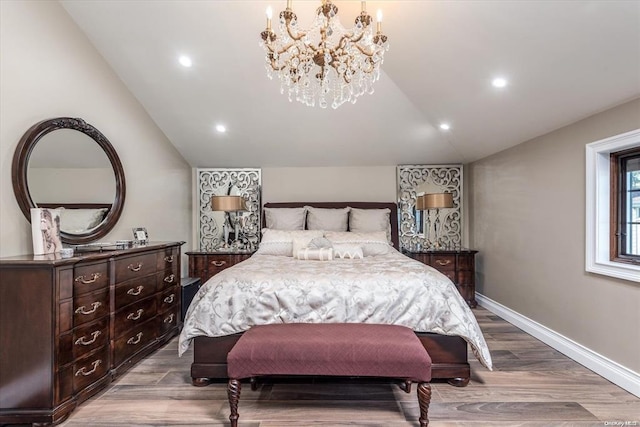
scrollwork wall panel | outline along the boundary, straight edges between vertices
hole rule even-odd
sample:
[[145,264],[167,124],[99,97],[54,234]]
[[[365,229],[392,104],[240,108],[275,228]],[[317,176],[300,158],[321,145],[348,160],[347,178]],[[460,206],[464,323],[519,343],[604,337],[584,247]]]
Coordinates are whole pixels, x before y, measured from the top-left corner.
[[[213,195],[241,195],[245,200],[248,211],[240,213],[242,220],[238,238],[232,244],[232,249],[252,251],[256,249],[259,243],[261,219],[261,170],[248,168],[225,168],[223,169],[197,169],[198,224],[198,235],[199,251],[213,251],[220,250],[225,244],[224,240],[223,227],[225,219],[225,213],[211,210],[210,200]],[[235,212],[229,215],[237,215]]]
[[[398,192],[400,249],[411,250],[428,249],[430,245],[429,238],[430,230],[420,230],[420,222],[424,220],[422,215],[430,215],[432,220],[435,214],[439,215],[440,229],[440,241],[443,247],[450,248],[459,248],[462,244],[462,203],[463,173],[462,165],[398,165],[397,170],[397,186]],[[438,212],[424,212],[416,211],[416,200],[418,195],[422,193],[440,193],[443,192],[452,193],[454,208],[442,209]]]

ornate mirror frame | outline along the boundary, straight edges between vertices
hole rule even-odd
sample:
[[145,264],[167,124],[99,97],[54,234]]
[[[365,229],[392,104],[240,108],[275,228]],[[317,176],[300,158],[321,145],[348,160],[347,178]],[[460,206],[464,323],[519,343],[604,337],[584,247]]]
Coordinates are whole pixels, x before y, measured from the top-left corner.
[[[198,202],[197,237],[199,251],[208,252],[241,251],[251,252],[257,249],[260,238],[261,220],[261,168],[200,168],[196,170],[197,176],[197,187],[196,194]],[[229,248],[225,245],[223,234],[224,213],[211,211],[211,199],[212,195],[238,195],[244,198],[247,210],[243,215],[243,223],[240,227],[238,239]]]
[[422,193],[439,192],[451,193],[453,197],[453,208],[442,209],[438,212],[441,230],[440,238],[444,248],[453,249],[459,249],[462,245],[462,211],[463,167],[459,164],[454,165],[397,165],[397,189],[399,221],[400,246],[402,250],[412,251],[429,249],[428,236],[419,231],[418,222],[423,220],[422,212],[416,210],[416,200],[418,195]]
[[97,129],[80,118],[60,117],[42,121],[32,126],[21,138],[15,151],[12,164],[12,178],[14,192],[18,203],[27,220],[31,219],[30,209],[39,207],[34,201],[29,190],[27,176],[29,159],[33,150],[42,137],[56,130],[63,129],[69,129],[81,132],[93,139],[102,149],[108,158],[114,172],[116,189],[114,201],[106,216],[98,226],[83,234],[72,234],[61,231],[61,239],[64,243],[73,244],[82,244],[94,241],[106,235],[116,224],[123,210],[126,190],[124,171],[122,164],[114,148],[106,137]]

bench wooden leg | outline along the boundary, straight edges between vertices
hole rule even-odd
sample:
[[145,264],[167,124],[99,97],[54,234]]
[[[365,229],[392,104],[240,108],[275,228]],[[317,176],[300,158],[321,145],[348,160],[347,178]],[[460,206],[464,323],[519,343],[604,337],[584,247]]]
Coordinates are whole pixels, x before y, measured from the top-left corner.
[[420,427],[427,427],[429,422],[428,419],[428,409],[430,404],[431,398],[431,388],[429,383],[419,383],[417,390],[420,412],[420,416],[419,420],[420,424]]
[[238,414],[238,404],[240,396],[241,388],[241,384],[239,380],[235,379],[229,379],[228,386],[228,398],[230,406],[230,414],[229,418],[231,423],[231,427],[237,427],[239,415]]

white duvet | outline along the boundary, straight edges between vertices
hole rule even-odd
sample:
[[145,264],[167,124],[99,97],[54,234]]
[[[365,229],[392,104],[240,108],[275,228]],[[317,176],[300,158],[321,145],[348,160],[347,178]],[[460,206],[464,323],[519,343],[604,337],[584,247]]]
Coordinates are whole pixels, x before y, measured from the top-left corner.
[[196,294],[188,310],[179,342],[179,355],[183,354],[188,348],[192,339],[198,336],[223,336],[248,330],[253,325],[280,323],[363,323],[404,325],[416,331],[460,336],[468,342],[477,358],[489,370],[492,366],[491,356],[475,317],[450,280],[436,270],[401,254],[392,249],[389,254],[353,260],[314,261],[300,260],[290,257],[255,254],[246,261],[224,270],[207,281]]

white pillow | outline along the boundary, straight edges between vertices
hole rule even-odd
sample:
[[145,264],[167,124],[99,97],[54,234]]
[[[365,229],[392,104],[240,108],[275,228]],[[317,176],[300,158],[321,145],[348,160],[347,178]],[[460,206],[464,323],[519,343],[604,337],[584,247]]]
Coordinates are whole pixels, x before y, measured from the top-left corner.
[[348,227],[348,217],[350,208],[348,207],[335,209],[331,208],[317,208],[309,206],[304,206],[307,210],[307,215],[306,230],[313,230],[342,231],[347,231]]
[[333,248],[304,248],[295,253],[295,258],[302,260],[308,260],[331,261],[333,258]]
[[263,235],[256,254],[286,256],[293,257],[293,245],[294,239],[298,239],[298,244],[304,247],[308,245],[311,240],[318,237],[322,237],[323,231],[319,230],[315,231],[299,230],[274,230],[266,228],[262,230]]
[[324,236],[333,243],[334,249],[337,244],[342,244],[344,243],[361,246],[364,254],[364,256],[373,256],[387,254],[391,249],[386,236],[386,232],[382,231],[365,233],[347,232],[333,232],[327,231]]
[[361,259],[364,257],[363,248],[359,245],[343,243],[338,243],[333,245],[333,254],[336,259]]
[[387,239],[391,244],[391,228],[390,215],[391,211],[389,208],[377,209],[367,209],[351,208],[349,215],[349,230],[352,232],[366,232],[385,231],[387,234]]
[[304,230],[305,218],[306,211],[304,207],[299,208],[264,208],[265,222],[266,228],[280,230]]
[[77,234],[85,232],[94,228],[99,225],[102,221],[108,208],[89,209],[75,208],[59,208],[61,213],[60,222],[60,230],[64,232]]

